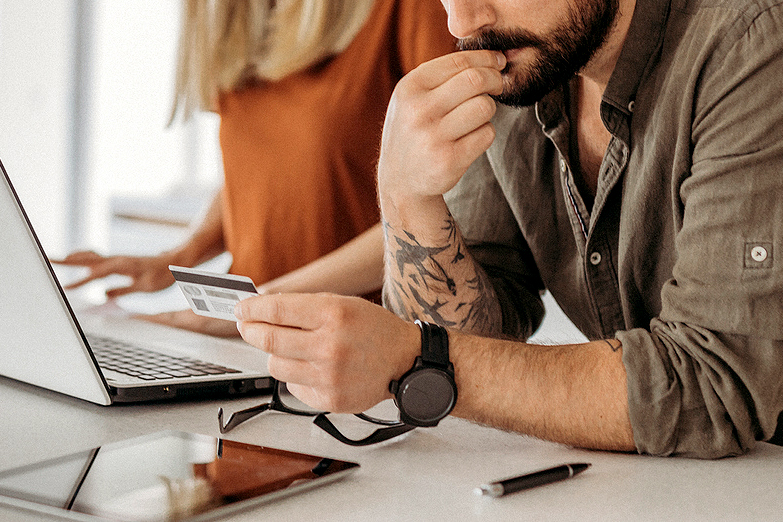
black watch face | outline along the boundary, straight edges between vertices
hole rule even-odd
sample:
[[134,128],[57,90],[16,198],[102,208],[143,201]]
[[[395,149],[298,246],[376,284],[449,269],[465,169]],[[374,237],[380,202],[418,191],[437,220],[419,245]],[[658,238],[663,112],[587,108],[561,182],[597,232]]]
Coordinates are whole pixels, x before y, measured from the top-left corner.
[[454,383],[450,376],[443,371],[433,368],[426,368],[415,372],[403,381],[398,396],[400,407],[411,419],[425,423],[439,420],[449,413],[453,407],[455,398]]

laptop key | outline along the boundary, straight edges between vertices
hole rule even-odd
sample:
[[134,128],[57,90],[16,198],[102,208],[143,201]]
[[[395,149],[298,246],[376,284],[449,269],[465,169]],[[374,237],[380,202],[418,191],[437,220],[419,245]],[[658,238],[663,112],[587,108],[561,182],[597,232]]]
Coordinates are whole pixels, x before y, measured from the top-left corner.
[[155,352],[118,340],[98,337],[90,337],[90,344],[97,360],[102,367],[109,370],[144,380],[169,379],[177,377],[216,375],[234,373],[240,373],[238,370],[217,365],[198,360],[191,357],[175,357]]

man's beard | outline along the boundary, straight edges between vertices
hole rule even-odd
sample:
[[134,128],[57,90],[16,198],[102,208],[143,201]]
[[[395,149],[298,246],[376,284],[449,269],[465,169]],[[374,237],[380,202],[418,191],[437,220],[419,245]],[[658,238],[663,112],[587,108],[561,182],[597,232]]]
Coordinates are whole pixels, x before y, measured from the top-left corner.
[[546,35],[539,36],[525,30],[484,30],[476,36],[459,40],[459,49],[464,50],[487,49],[501,51],[527,48],[535,50],[536,56],[526,69],[517,64],[509,63],[502,72],[504,77],[504,89],[500,95],[493,95],[494,99],[503,104],[520,107],[534,104],[558,86],[568,81],[586,65],[605,42],[612,28],[619,10],[618,0],[585,0],[578,3],[578,7],[570,9],[568,19]]

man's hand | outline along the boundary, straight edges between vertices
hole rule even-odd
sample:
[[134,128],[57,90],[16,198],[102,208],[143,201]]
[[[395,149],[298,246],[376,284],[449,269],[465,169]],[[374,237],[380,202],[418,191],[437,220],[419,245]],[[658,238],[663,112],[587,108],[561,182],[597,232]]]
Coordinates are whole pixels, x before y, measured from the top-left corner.
[[501,327],[500,304],[486,275],[470,255],[442,195],[455,186],[475,160],[488,149],[495,137],[495,131],[490,121],[497,109],[491,95],[501,93],[503,88],[502,70],[506,64],[505,56],[498,52],[482,50],[452,53],[423,64],[407,75],[399,82],[391,99],[384,126],[378,170],[378,190],[385,236],[385,283],[388,307],[402,317],[426,319],[441,324],[486,334],[497,334]]
[[191,309],[186,310],[167,312],[151,315],[138,315],[136,318],[147,321],[173,327],[218,337],[238,337],[239,333],[235,322],[231,321],[196,315]]
[[65,289],[72,289],[83,285],[89,282],[115,274],[131,277],[131,282],[128,286],[107,290],[106,294],[108,298],[114,298],[134,292],[155,292],[166,288],[175,282],[168,268],[171,263],[169,259],[163,256],[148,257],[136,256],[103,256],[91,251],[84,251],[71,254],[61,260],[52,260],[53,263],[71,266],[82,266],[89,269],[89,276],[68,285]]
[[[459,399],[453,415],[486,424],[576,446],[599,449],[634,450],[633,436],[628,415],[626,377],[621,348],[616,340],[564,346],[535,346],[513,341],[476,336],[453,330],[449,334],[449,357],[454,365]],[[270,354],[268,365],[272,376],[289,384],[289,390],[299,399],[317,410],[345,413],[359,413],[392,396],[387,388],[391,380],[397,380],[412,367],[416,356],[421,355],[420,329],[414,324],[404,321],[385,309],[360,298],[323,294],[275,294],[247,298],[235,307],[240,333],[247,342]]]
[[312,407],[325,411],[348,413],[359,413],[392,396],[387,388],[391,380],[400,378],[413,364],[415,357],[420,354],[420,332],[415,324],[403,321],[390,312],[361,298],[340,296],[332,294],[277,294],[247,298],[235,307],[240,332],[245,341],[270,354],[268,365],[272,377],[289,383],[289,390],[298,398]]
[[495,112],[495,103],[489,95],[502,92],[503,82],[500,72],[506,64],[504,54],[491,51],[466,51],[449,54],[423,64],[407,75],[398,83],[390,102],[384,126],[379,165],[379,188],[381,195],[396,199],[427,198],[442,195],[454,186],[474,160],[489,147],[494,139],[495,133],[490,121]]

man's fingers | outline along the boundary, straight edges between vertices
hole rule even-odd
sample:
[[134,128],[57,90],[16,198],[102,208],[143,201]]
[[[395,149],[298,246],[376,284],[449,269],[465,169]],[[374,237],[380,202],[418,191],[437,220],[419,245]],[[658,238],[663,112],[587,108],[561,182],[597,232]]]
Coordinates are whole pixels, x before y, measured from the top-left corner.
[[455,108],[443,117],[439,124],[439,132],[444,140],[451,141],[455,141],[477,130],[490,121],[496,110],[496,103],[487,95],[473,97]]
[[304,361],[318,359],[325,355],[323,348],[319,343],[318,335],[312,331],[286,326],[281,326],[264,322],[256,322],[240,321],[237,325],[239,332],[246,342],[267,353],[285,358]]
[[475,51],[463,51],[448,54],[424,63],[417,68],[418,72],[415,77],[419,85],[427,90],[432,90],[442,85],[453,77],[466,70],[478,68],[488,68],[500,71],[506,66],[506,58],[501,52],[482,50]]
[[331,318],[327,316],[334,307],[338,309],[345,305],[340,301],[327,294],[304,294],[289,293],[285,294],[262,295],[246,299],[237,304],[235,308],[235,313],[238,319],[249,322],[260,322],[289,327],[311,330],[319,328]]
[[453,149],[455,153],[454,161],[459,165],[462,172],[466,171],[474,160],[482,153],[488,149],[494,140],[496,134],[494,126],[489,122],[455,141]]
[[503,78],[499,71],[488,68],[470,68],[450,78],[444,83],[434,89],[438,94],[438,98],[444,106],[446,112],[474,97],[490,94],[496,95],[501,93],[503,89]]
[[278,294],[253,297],[243,301],[234,308],[239,320],[237,326],[244,340],[270,355],[268,363],[271,375],[292,385],[291,390],[302,400],[312,406],[329,411],[362,411],[388,397],[388,382],[408,369],[414,358],[412,351],[417,351],[419,334],[417,327],[398,318],[388,310],[361,299],[330,294]]
[[271,376],[277,380],[292,384],[295,383],[305,386],[311,386],[317,384],[318,380],[313,371],[313,367],[309,362],[300,360],[276,356],[270,356],[268,360],[268,369]]
[[[436,119],[444,117],[455,109],[477,97],[481,98],[488,94],[500,94],[503,89],[503,80],[499,70],[491,67],[481,66],[466,67],[458,70],[452,70],[445,67],[452,62],[438,63],[444,66],[444,70],[434,67],[420,75],[410,76],[411,80],[408,84],[403,78],[398,87],[401,91],[399,95],[411,105],[414,114],[418,114],[427,119]],[[456,60],[460,62],[469,63],[469,60]],[[433,75],[428,77],[427,72]],[[485,56],[483,52],[479,56]],[[427,95],[422,97],[422,93]]]

